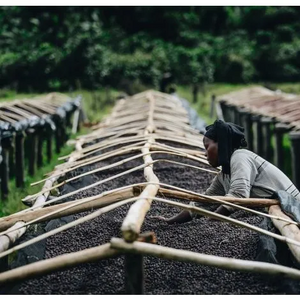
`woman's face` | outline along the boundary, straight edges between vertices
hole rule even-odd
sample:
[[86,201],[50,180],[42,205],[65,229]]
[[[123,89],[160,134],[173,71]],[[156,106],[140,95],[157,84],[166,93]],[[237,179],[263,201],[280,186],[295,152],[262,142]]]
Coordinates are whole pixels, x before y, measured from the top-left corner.
[[204,137],[203,141],[206,152],[205,151],[205,156],[206,156],[209,163],[212,167],[217,167],[219,166],[218,159],[218,143],[206,137]]

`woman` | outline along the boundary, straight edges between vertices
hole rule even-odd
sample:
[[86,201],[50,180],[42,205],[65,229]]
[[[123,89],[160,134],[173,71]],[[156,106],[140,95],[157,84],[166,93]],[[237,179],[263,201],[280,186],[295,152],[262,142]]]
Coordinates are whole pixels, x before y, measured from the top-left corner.
[[[248,150],[242,148],[247,146],[244,135],[244,128],[237,125],[218,120],[208,127],[207,126],[203,141],[206,152],[207,159],[210,165],[214,167],[222,166],[222,171],[218,173],[205,193],[206,195],[215,196],[225,196],[243,198],[270,198],[274,197],[274,193],[279,190],[284,190],[290,194],[298,200],[300,200],[300,193],[287,176],[275,166],[256,154]],[[165,221],[169,224],[178,223],[183,223],[191,220],[195,215],[188,211],[183,211],[171,218],[167,218],[160,216],[152,217]],[[215,212],[227,216],[231,214],[234,209],[226,205],[221,205]],[[192,201],[190,204],[195,205]]]

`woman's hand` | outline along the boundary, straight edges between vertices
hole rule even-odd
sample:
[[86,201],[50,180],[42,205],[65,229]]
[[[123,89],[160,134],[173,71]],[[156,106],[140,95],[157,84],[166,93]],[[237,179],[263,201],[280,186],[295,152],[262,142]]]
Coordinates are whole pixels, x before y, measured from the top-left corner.
[[[227,208],[222,205],[220,205],[214,212],[224,216],[229,216],[231,213],[231,211],[227,209]],[[214,221],[218,221],[220,220],[213,218],[215,217],[209,217],[209,220]]]

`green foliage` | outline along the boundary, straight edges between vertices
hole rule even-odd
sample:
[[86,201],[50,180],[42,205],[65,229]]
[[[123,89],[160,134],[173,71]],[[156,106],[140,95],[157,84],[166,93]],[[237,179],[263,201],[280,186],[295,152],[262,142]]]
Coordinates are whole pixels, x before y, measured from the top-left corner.
[[105,86],[120,88],[125,82],[136,83],[157,88],[164,73],[168,72],[172,74],[174,82],[178,84],[193,84],[219,82],[242,83],[255,82],[295,82],[300,80],[300,41],[298,34],[300,27],[300,9],[296,7],[188,7],[133,7],[14,7],[0,7],[0,88],[11,88],[23,91],[74,90],[79,88],[96,89]]

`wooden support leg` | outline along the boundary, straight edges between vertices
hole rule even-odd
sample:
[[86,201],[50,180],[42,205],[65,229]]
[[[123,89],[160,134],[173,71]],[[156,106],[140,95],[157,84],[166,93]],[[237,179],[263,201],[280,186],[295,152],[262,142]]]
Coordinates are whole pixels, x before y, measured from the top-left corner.
[[33,176],[35,173],[36,168],[37,150],[37,135],[35,130],[33,129],[29,129],[28,132],[28,137],[30,141],[29,145],[28,146],[30,151],[29,152],[29,170],[28,168],[29,175]]
[[266,160],[271,161],[272,161],[273,154],[273,150],[271,146],[271,126],[273,122],[271,118],[265,117],[264,116],[261,120],[262,124],[262,131],[264,143],[263,144],[263,156]]
[[254,140],[253,136],[252,123],[252,116],[250,112],[245,111],[244,121],[243,126],[245,130],[245,134],[246,140],[248,144],[248,148],[251,152],[252,151],[254,150],[253,141]]
[[214,95],[212,95],[211,100],[210,114],[210,118],[213,118],[215,115],[215,108],[216,96]]
[[234,120],[233,124],[234,123],[241,126],[241,117],[239,111],[237,107],[235,107],[233,108],[234,114],[233,112],[234,116]]
[[262,132],[262,128],[261,117],[257,115],[256,115],[252,117],[252,118],[254,125],[254,147],[255,145],[254,150],[258,155],[263,156],[263,146],[264,142]]
[[16,134],[15,139],[15,173],[16,183],[16,187],[20,187],[24,186],[24,133],[22,132],[20,132]]
[[37,141],[37,165],[38,167],[42,167],[43,165],[43,144],[44,136],[43,138],[44,131],[41,129],[38,130]]
[[275,164],[279,169],[284,170],[284,155],[283,138],[284,134],[288,132],[290,129],[290,127],[284,124],[279,123],[275,125],[275,131],[274,129],[275,135]]
[[56,124],[55,137],[55,143],[56,149],[56,153],[60,153],[61,149],[61,130],[59,126],[58,128],[58,124]]
[[130,254],[126,254],[125,257],[125,290],[126,294],[136,295],[139,294],[143,294],[144,292],[144,276],[143,257],[142,255]]
[[68,138],[67,136],[66,127],[65,121],[63,121],[63,122],[60,129],[61,131],[61,137],[60,135],[61,141],[61,145],[64,145],[66,142]]
[[15,145],[14,140],[15,142],[15,136],[12,140],[12,142],[10,146],[9,153],[9,177],[10,179],[14,177],[15,177],[15,167],[16,169],[15,162]]
[[294,131],[289,134],[290,139],[292,144],[291,150],[292,154],[292,175],[293,181],[295,185],[299,190],[300,188],[300,131]]
[[4,272],[8,270],[8,256],[4,256],[6,257],[0,258],[0,273]]
[[53,135],[51,131],[49,131],[46,138],[47,152],[47,162],[50,163],[52,158],[52,139]]
[[8,195],[9,191],[9,186],[8,188],[9,180],[9,149],[6,144],[5,146],[5,141],[2,141],[2,161],[0,165],[1,183],[1,193],[2,199],[6,199]]
[[235,107],[231,105],[227,105],[228,116],[227,116],[228,118],[229,119],[225,121],[230,122],[234,123],[235,121]]
[[228,110],[229,110],[227,105],[226,102],[221,100],[219,103],[220,103],[220,105],[222,112],[224,120],[224,121],[228,122],[229,121],[229,117],[228,114],[229,116]]

